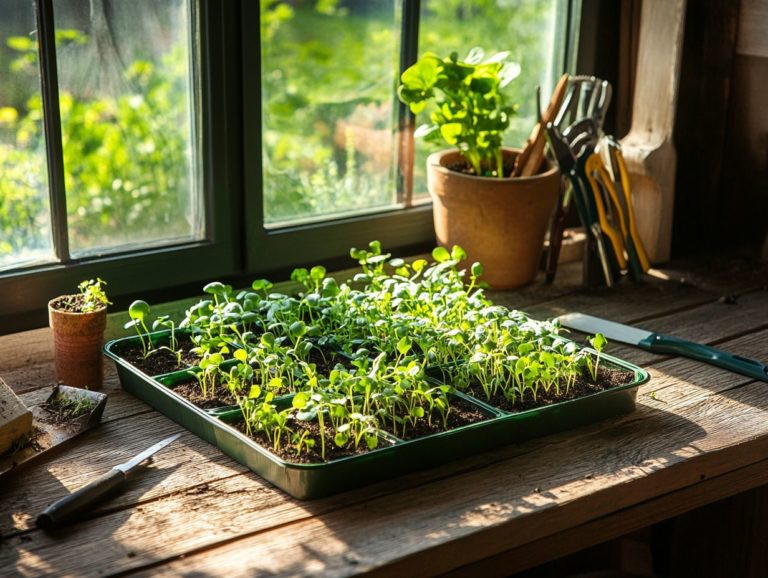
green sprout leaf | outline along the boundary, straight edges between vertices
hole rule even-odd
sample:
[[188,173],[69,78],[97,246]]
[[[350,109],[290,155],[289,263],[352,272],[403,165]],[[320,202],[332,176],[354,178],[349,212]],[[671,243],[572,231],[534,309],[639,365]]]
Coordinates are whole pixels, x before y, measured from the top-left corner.
[[432,254],[433,259],[437,262],[440,263],[447,261],[451,259],[451,255],[445,247],[440,246],[433,249]]
[[147,302],[142,300],[135,300],[130,306],[128,310],[129,316],[135,321],[139,322],[143,322],[146,317],[150,312],[150,308]]
[[293,408],[298,409],[303,409],[307,406],[309,399],[309,395],[304,392],[299,392],[295,394],[295,395],[292,401]]
[[607,340],[604,335],[600,333],[596,333],[594,337],[590,339],[590,343],[596,351],[601,352],[607,343]]

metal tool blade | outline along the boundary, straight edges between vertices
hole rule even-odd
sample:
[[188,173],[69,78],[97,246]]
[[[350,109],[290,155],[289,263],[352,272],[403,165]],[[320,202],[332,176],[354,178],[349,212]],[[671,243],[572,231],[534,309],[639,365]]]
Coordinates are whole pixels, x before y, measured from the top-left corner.
[[178,433],[164,439],[137,455],[127,462],[117,465],[113,469],[119,470],[126,474],[159,451],[180,437],[183,433]]
[[562,315],[558,318],[561,324],[566,327],[590,334],[600,333],[609,339],[633,345],[637,345],[642,341],[654,334],[653,332],[592,316],[580,313],[570,313]]

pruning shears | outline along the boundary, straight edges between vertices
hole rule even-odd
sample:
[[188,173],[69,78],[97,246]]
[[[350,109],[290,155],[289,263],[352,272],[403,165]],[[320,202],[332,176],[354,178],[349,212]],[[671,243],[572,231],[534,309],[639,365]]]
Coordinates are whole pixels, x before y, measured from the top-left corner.
[[[609,251],[606,247],[603,232],[600,226],[598,210],[594,198],[589,192],[587,183],[583,177],[586,173],[585,168],[586,161],[594,153],[589,149],[577,159],[569,145],[553,123],[548,123],[546,133],[549,144],[562,174],[568,177],[570,188],[570,195],[568,189],[561,197],[562,201],[559,205],[555,217],[555,223],[563,220],[558,218],[560,213],[568,208],[568,203],[571,197],[576,204],[579,215],[588,232],[592,247],[599,257],[606,285],[613,287],[615,267],[612,265]],[[561,240],[550,234],[550,248]],[[563,231],[559,231],[560,238]]]

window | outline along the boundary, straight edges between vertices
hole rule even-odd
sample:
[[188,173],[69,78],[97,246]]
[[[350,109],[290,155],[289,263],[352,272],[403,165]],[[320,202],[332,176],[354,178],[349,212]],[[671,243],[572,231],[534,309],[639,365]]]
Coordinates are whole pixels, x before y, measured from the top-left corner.
[[226,127],[235,125],[224,112],[213,117],[208,111],[233,98],[221,67],[202,64],[223,59],[225,35],[219,31],[225,13],[217,3],[192,0],[0,0],[0,141],[0,289],[7,298],[0,302],[0,333],[44,323],[46,301],[56,295],[73,291],[80,280],[97,276],[108,279],[110,295],[116,297],[194,282],[207,277],[232,275],[240,266],[236,237],[230,226],[234,186],[220,156],[228,151]]
[[39,136],[43,134],[43,123],[41,89],[36,56],[36,42],[29,37],[29,31],[35,29],[35,13],[33,4],[22,0],[0,0],[0,12],[4,17],[0,21],[0,78],[11,80],[0,83],[0,234],[0,268],[43,260],[52,254],[51,226],[45,151],[45,141]]
[[345,255],[349,247],[377,238],[389,248],[432,244],[431,213],[422,170],[428,148],[411,138],[415,121],[394,94],[401,71],[427,49],[443,54],[480,45],[489,53],[508,48],[523,69],[511,96],[522,105],[507,142],[522,144],[534,122],[536,84],[547,94],[564,68],[572,0],[262,0],[258,3],[209,0],[0,0],[0,78],[0,123],[0,290],[15,297],[0,305],[0,332],[42,323],[44,302],[56,294],[71,291],[79,280],[98,275],[108,279],[113,297],[218,278],[234,279],[257,274],[280,274],[299,264]]
[[[0,96],[4,113],[3,164],[0,181],[6,199],[20,196],[29,202],[6,201],[6,207],[27,207],[28,214],[10,210],[1,217],[6,241],[0,249],[0,266],[11,267],[29,260],[65,260],[144,245],[157,245],[204,238],[199,185],[196,172],[198,147],[193,145],[195,98],[189,0],[118,2],[75,0],[58,0],[52,20],[55,54],[49,53],[51,66],[55,60],[58,102],[50,100],[57,95],[50,92],[45,110],[41,93],[38,38],[33,3],[16,0],[0,0],[1,13],[18,15],[16,27],[2,34],[7,93]],[[46,141],[43,129],[43,114],[59,117],[60,151],[48,143],[51,164],[61,163],[63,182],[48,181],[44,153]],[[66,214],[55,217],[67,221],[59,236],[52,238],[49,190],[63,197]],[[49,141],[58,141],[58,135],[48,135]]]
[[562,0],[375,0],[360,2],[335,0],[261,0],[258,15],[255,7],[245,3],[245,22],[261,21],[261,45],[256,47],[249,38],[244,43],[246,103],[261,97],[261,109],[245,106],[246,158],[252,162],[252,151],[261,150],[261,165],[247,164],[245,185],[248,214],[260,216],[248,233],[247,255],[249,269],[285,268],[333,255],[377,237],[387,247],[434,242],[424,172],[426,156],[431,152],[422,141],[413,142],[411,114],[397,102],[395,91],[401,71],[427,49],[445,56],[455,49],[464,52],[481,45],[487,53],[509,49],[523,68],[511,95],[521,106],[506,142],[523,144],[535,121],[536,85],[547,95],[564,69],[569,3]]

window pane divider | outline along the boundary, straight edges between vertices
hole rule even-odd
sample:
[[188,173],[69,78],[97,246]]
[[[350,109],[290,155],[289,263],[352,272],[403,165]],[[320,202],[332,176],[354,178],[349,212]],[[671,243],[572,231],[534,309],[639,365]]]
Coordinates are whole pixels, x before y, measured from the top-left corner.
[[63,152],[58,83],[53,0],[37,0],[38,50],[41,74],[41,87],[42,93],[49,186],[49,193],[53,244],[55,255],[60,262],[70,262]]
[[[413,182],[415,150],[414,134],[415,128],[415,116],[407,105],[400,102],[396,92],[394,98],[398,108],[398,127],[397,182],[397,201],[408,207],[413,206]],[[418,59],[418,40],[420,13],[420,0],[403,0],[402,9],[401,43],[399,69],[400,75]]]

